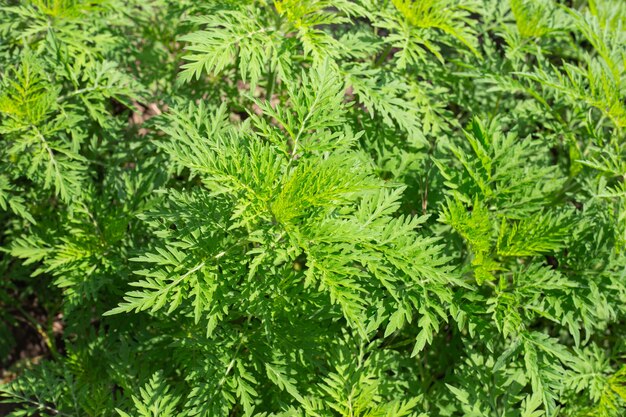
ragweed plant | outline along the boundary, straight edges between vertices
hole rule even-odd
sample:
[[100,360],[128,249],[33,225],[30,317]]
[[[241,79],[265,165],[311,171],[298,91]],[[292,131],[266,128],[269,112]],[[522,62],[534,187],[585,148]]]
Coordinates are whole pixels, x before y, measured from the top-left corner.
[[[0,0],[0,272],[0,352],[6,372],[0,393],[12,416],[273,416],[414,417],[479,416],[508,417],[618,417],[626,414],[626,100],[626,3],[620,0],[559,1],[555,0],[248,0],[242,1]],[[19,326],[29,326],[43,346],[40,356],[30,359]]]

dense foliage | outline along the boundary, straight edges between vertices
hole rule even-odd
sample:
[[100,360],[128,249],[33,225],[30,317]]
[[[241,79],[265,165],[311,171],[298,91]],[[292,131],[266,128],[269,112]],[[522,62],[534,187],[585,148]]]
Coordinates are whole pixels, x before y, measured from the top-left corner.
[[[6,369],[0,395],[17,416],[343,416],[348,417],[453,416],[498,417],[583,416],[616,417],[626,415],[626,5],[623,0],[210,0],[0,0],[0,355]],[[30,325],[46,346],[45,357],[15,359],[21,343],[15,331]]]

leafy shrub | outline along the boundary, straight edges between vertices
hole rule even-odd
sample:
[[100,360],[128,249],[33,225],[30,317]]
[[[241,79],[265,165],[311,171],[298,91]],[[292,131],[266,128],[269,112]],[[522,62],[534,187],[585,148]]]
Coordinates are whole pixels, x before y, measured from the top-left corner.
[[0,211],[2,356],[21,348],[14,329],[31,325],[47,347],[44,359],[13,361],[0,390],[13,415],[108,416],[503,416],[622,416],[626,411],[626,255],[626,3],[621,0],[562,1],[548,0],[254,0],[197,2],[189,0],[2,0],[0,10]]

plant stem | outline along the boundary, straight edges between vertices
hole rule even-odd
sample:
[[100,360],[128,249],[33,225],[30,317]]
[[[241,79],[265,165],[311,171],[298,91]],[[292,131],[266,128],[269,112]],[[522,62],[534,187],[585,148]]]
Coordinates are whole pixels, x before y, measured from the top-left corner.
[[[268,68],[268,80],[266,90],[266,99],[270,104],[271,105],[272,96],[275,83],[275,70],[272,68]],[[271,67],[271,63],[270,62],[270,67]]]
[[381,66],[387,57],[388,57],[390,52],[391,52],[392,46],[391,44],[388,44],[382,54],[378,57],[374,63],[374,68],[377,68]]

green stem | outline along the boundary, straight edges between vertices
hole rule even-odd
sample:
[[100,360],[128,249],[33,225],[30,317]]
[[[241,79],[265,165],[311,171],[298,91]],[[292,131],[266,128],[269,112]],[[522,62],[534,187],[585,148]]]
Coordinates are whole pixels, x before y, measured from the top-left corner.
[[41,337],[48,348],[51,354],[54,359],[59,359],[59,354],[56,348],[54,337],[51,338],[41,324],[30,314],[26,311],[20,306],[16,305],[17,310],[19,311],[21,315],[23,320],[34,328]]
[[383,52],[374,63],[374,68],[377,68],[381,66],[385,60],[389,55],[390,51],[391,53],[392,45],[390,44],[389,43]]
[[268,72],[268,80],[266,90],[266,100],[271,103],[272,96],[275,83],[275,70],[273,69],[269,69]]

